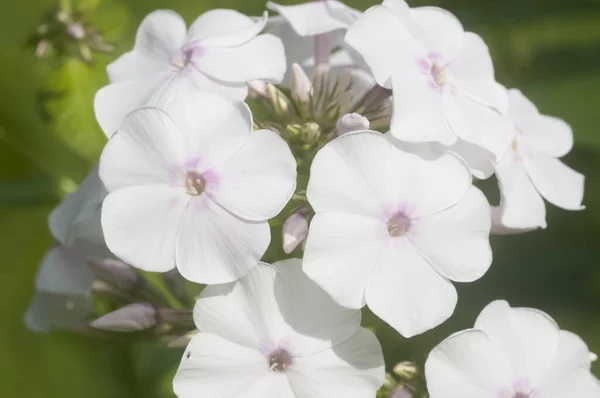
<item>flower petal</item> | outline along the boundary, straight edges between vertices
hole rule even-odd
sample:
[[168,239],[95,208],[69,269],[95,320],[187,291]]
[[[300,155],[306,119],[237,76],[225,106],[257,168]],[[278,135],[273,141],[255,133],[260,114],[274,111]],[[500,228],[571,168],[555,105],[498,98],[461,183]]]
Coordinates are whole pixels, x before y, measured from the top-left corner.
[[540,227],[545,228],[546,224],[545,218],[546,214],[545,205],[540,195],[535,188],[529,177],[521,159],[516,155],[514,151],[510,150],[496,166],[496,175],[498,179],[501,196],[501,221],[504,226],[510,228],[523,229],[527,229]]
[[523,131],[521,138],[522,142],[531,148],[548,156],[555,157],[561,157],[570,152],[573,146],[573,133],[571,127],[564,121],[555,117],[540,115],[535,126]]
[[371,277],[366,290],[366,299],[369,309],[405,337],[411,337],[422,333],[439,325],[452,315],[457,301],[457,293],[452,283],[437,273],[413,247],[406,238],[394,238],[385,249]]
[[201,333],[208,333],[216,335],[230,342],[268,354],[272,344],[277,341],[284,326],[282,315],[276,300],[274,286],[277,275],[276,269],[267,264],[261,263],[252,268],[245,276],[236,282],[225,284],[207,286],[200,295],[194,307],[194,317],[195,323]]
[[169,67],[169,58],[153,58],[143,54],[138,50],[135,49],[122,55],[107,66],[107,72],[110,82],[114,83],[130,81],[137,81],[141,79],[152,79],[157,76],[167,74]]
[[313,36],[329,32],[340,29],[347,29],[349,26],[349,18],[336,18],[339,13],[344,12],[355,16],[360,15],[357,11],[336,0],[327,0],[329,1],[310,2],[301,4],[286,6],[277,4],[273,2],[267,2],[267,8],[278,13],[283,16],[299,36]]
[[219,176],[219,181],[215,186],[207,185],[206,193],[218,203],[229,211],[242,218],[254,221],[265,221],[277,215],[285,206],[294,192],[296,184],[296,161],[287,144],[283,139],[273,132],[268,130],[259,130],[251,133],[246,145],[232,158],[224,164],[218,166],[212,170]]
[[523,156],[523,162],[531,180],[538,191],[547,201],[559,207],[569,210],[581,210],[585,208],[582,205],[584,190],[584,176],[580,173],[570,168],[558,159],[537,153],[532,152],[527,156]]
[[540,382],[548,392],[560,389],[560,384],[571,384],[566,381],[580,371],[590,372],[591,364],[589,348],[581,338],[573,333],[561,330],[560,332],[558,348],[552,367],[544,377],[544,381]]
[[389,200],[390,195],[386,188],[386,175],[381,171],[387,169],[387,162],[392,152],[392,147],[382,134],[372,131],[347,133],[335,139],[323,147],[317,154],[312,162],[310,177],[307,190],[307,196],[311,205],[316,212],[344,212],[352,214],[359,214],[375,218],[380,218],[383,204]]
[[145,17],[138,29],[134,49],[144,56],[156,60],[169,60],[169,57],[178,52],[185,41],[186,33],[186,24],[182,17],[174,11],[168,10],[156,10]]
[[188,280],[198,283],[207,284],[226,283],[234,281],[245,275],[251,267],[255,266],[264,254],[270,242],[270,230],[267,222],[251,222],[243,220],[225,210],[208,198],[205,193],[193,199],[183,215],[177,238],[177,266],[182,275]]
[[304,272],[319,285],[337,302],[345,307],[358,309],[365,305],[364,292],[374,268],[381,254],[385,240],[388,236],[387,229],[385,223],[368,217],[349,214],[317,213],[312,219],[306,244],[303,265]]
[[123,121],[119,130],[106,145],[101,155],[99,169],[100,176],[109,192],[129,186],[156,184],[173,184],[173,169],[181,166],[185,163],[184,146],[181,132],[168,115],[158,108],[142,108],[128,115]]
[[368,329],[360,328],[352,337],[328,349],[311,355],[295,358],[293,363],[288,372],[289,381],[297,397],[336,397],[341,396],[349,398],[370,397],[382,386],[385,375],[385,369],[381,347],[376,337]]
[[494,154],[478,145],[459,139],[454,145],[448,148],[449,151],[459,156],[466,162],[474,177],[478,179],[486,179],[494,174],[494,167],[496,163],[495,156]]
[[560,375],[551,386],[546,387],[547,391],[547,396],[551,398],[591,397],[596,397],[600,396],[600,381],[590,372],[586,370],[580,370],[568,376]]
[[498,206],[491,206],[491,228],[490,235],[512,235],[519,234],[531,231],[537,228],[510,228],[506,226],[502,223],[502,209]]
[[451,280],[461,282],[471,282],[477,280],[486,273],[492,262],[492,252],[489,241],[489,236],[491,224],[491,214],[490,207],[483,193],[477,187],[471,187],[465,196],[454,206],[425,218],[417,220],[413,223],[408,233],[409,240],[427,261],[442,275]]
[[554,320],[542,311],[529,308],[511,308],[505,300],[497,300],[486,306],[476,320],[475,328],[483,330],[497,348],[508,358],[517,380],[521,378],[527,378],[535,386],[546,375],[556,354],[559,343],[559,329]]
[[182,139],[186,154],[186,160],[197,162],[198,171],[203,172],[224,164],[243,148],[251,136],[253,121],[251,112],[247,105],[240,101],[233,102],[213,93],[197,92],[189,95],[180,97],[170,103],[166,111],[182,134]]
[[415,20],[416,26],[412,25],[411,32],[418,42],[431,54],[439,54],[445,60],[452,61],[463,45],[464,33],[462,25],[458,19],[450,12],[444,9],[437,7],[428,6],[424,7],[418,7],[410,9],[410,17]]
[[49,293],[79,295],[87,293],[95,279],[95,275],[86,263],[86,257],[106,255],[108,251],[103,246],[89,243],[84,241],[77,241],[72,247],[68,247],[61,245],[56,245],[49,250],[45,255],[39,267],[36,277],[36,290]]
[[[180,398],[194,398],[200,396],[219,398],[238,396],[246,390],[250,389],[263,378],[269,376],[268,360],[258,351],[242,346],[218,336],[208,333],[198,333],[190,342],[184,353],[181,363],[174,378],[173,385],[175,394]],[[269,390],[267,389],[257,396],[269,396]]]
[[454,83],[460,92],[479,104],[490,107],[503,114],[508,111],[508,96],[506,88],[496,82],[494,76],[494,70],[492,60],[488,48],[482,38],[476,34],[471,32],[466,32],[463,36],[461,50],[453,61],[451,66]]
[[241,83],[234,83],[217,80],[195,69],[189,76],[194,86],[198,88],[201,91],[208,92],[220,95],[223,97],[233,101],[242,101],[248,96],[248,87],[245,82]]
[[365,12],[349,29],[345,38],[346,43],[361,55],[371,70],[378,84],[390,88],[390,83],[389,79],[395,74],[403,75],[407,73],[412,73],[419,70],[419,59],[427,56],[426,50],[419,44],[403,26],[400,21],[389,8],[382,6],[374,6]]
[[425,372],[428,390],[432,397],[439,398],[496,398],[501,390],[512,383],[513,377],[510,367],[502,353],[494,345],[482,330],[470,329],[453,334],[433,349],[429,355],[425,365]]
[[111,192],[105,199],[102,210],[102,225],[108,247],[116,256],[140,269],[156,272],[165,272],[175,267],[175,250],[180,220],[189,200],[181,188],[164,185],[153,185],[151,186],[134,186]]
[[87,316],[93,313],[94,308],[94,304],[90,295],[79,295],[57,294],[40,291],[36,291],[28,307],[24,316],[24,320],[27,327],[34,332],[42,333],[46,333],[54,329],[66,329],[79,324],[83,322]]
[[226,9],[214,9],[206,12],[199,16],[190,27],[188,35],[188,42],[195,41],[199,41],[202,46],[213,47],[231,47],[240,45],[249,41],[260,33],[266,25],[268,14],[265,10],[263,17],[254,19],[234,10]]
[[265,80],[276,83],[281,82],[286,70],[286,62],[283,44],[279,38],[270,34],[262,34],[239,46],[227,48],[206,48],[205,52],[196,65],[198,69],[213,78],[227,82],[239,83],[254,80]]

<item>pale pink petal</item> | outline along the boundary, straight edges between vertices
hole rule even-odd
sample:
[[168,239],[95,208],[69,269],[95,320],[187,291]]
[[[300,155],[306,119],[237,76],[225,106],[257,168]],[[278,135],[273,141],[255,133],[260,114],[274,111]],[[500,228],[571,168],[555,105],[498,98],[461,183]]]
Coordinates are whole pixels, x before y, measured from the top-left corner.
[[522,142],[526,144],[527,146],[548,156],[555,157],[561,157],[570,152],[573,146],[573,133],[571,127],[564,121],[555,117],[540,115],[535,126],[523,131],[521,137]]
[[427,6],[414,8],[410,9],[410,15],[414,20],[417,26],[412,28],[411,32],[418,42],[431,54],[435,54],[439,55],[445,60],[452,61],[463,45],[464,35],[462,24],[453,14],[446,10],[438,7]]
[[248,42],[262,31],[267,21],[267,14],[266,10],[261,18],[253,19],[245,15],[234,10],[226,9],[214,9],[206,12],[199,16],[190,27],[188,37],[188,42],[198,41],[201,46],[212,47],[230,47],[239,45]]
[[186,26],[185,22],[181,16],[175,12],[170,10],[157,10],[147,15],[138,28],[134,50],[144,56],[154,60],[168,60],[170,56],[178,52],[180,48],[184,43],[186,35]]
[[519,89],[508,89],[509,105],[509,109],[508,113],[513,123],[518,130],[524,132],[534,130],[537,128],[540,115],[536,106],[530,101],[524,95]]

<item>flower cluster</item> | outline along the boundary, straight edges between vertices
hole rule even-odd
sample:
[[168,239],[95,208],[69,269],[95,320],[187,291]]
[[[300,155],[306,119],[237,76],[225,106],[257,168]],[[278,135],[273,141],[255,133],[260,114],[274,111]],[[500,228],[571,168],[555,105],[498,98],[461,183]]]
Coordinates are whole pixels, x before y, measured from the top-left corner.
[[[50,216],[50,228],[57,241],[41,265],[26,323],[38,330],[73,326],[77,331],[101,334],[140,333],[176,345],[187,345],[173,385],[177,397],[372,397],[383,384],[392,397],[409,397],[417,393],[409,381],[416,370],[412,364],[402,363],[393,370],[404,382],[386,377],[382,349],[374,334],[361,326],[361,308],[366,307],[405,338],[436,328],[453,314],[458,298],[453,282],[475,282],[493,265],[489,233],[518,233],[546,227],[544,200],[567,210],[582,210],[583,176],[559,161],[573,146],[572,132],[565,122],[542,114],[516,89],[508,90],[495,81],[492,61],[483,39],[465,30],[453,14],[436,6],[411,8],[402,0],[387,0],[363,13],[334,0],[287,6],[267,4],[278,16],[249,17],[232,10],[215,9],[200,15],[188,29],[181,15],[165,10],[154,11],[141,22],[133,48],[107,67],[110,84],[96,92],[95,114],[108,139],[96,169]],[[600,397],[600,386],[590,372],[591,355],[583,342],[572,333],[560,331],[548,315],[533,309],[512,309],[501,301],[490,304],[479,317],[474,328],[451,336],[432,351],[424,369],[431,398],[481,397],[524,398]],[[494,208],[474,183],[496,174],[502,199]],[[110,300],[114,310],[91,322],[90,291]],[[169,296],[156,289],[144,275],[159,271]],[[186,281],[206,285],[192,307]],[[271,246],[273,232],[282,236],[282,248]],[[266,252],[273,264],[264,263]]]

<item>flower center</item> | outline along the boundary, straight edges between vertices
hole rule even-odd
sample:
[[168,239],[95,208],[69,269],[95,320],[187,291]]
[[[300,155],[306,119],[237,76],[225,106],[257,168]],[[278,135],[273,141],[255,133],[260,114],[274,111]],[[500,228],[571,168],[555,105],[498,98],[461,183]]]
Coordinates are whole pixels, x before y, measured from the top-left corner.
[[446,83],[448,79],[449,72],[447,67],[445,66],[440,66],[437,62],[433,62],[431,66],[430,71],[431,75],[438,86],[443,87]]
[[185,182],[186,191],[189,195],[196,196],[201,194],[205,189],[206,183],[202,176],[194,172],[188,172]]
[[388,228],[388,232],[391,237],[398,237],[403,236],[407,233],[410,228],[411,224],[410,218],[403,213],[400,212],[395,214],[389,219],[387,224]]
[[269,370],[277,372],[285,372],[292,362],[292,359],[289,353],[285,350],[279,349],[271,354],[269,357]]
[[526,393],[518,392],[517,391],[513,397],[514,398],[530,398],[530,395]]
[[171,64],[181,70],[185,69],[189,65],[194,63],[194,58],[198,56],[202,53],[202,48],[197,46],[188,46],[190,47],[185,47],[181,49],[180,53],[173,56],[171,60]]

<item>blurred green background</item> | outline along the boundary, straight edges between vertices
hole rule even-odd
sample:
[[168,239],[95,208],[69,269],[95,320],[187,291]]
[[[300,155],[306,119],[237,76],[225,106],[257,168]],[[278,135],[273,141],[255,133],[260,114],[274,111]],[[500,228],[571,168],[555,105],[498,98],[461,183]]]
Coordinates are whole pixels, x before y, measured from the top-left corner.
[[[171,379],[181,353],[144,345],[119,345],[64,333],[37,335],[26,330],[21,319],[33,291],[33,280],[39,260],[53,241],[47,229],[47,215],[65,191],[74,188],[97,159],[105,139],[94,119],[92,107],[93,93],[107,82],[105,65],[132,46],[136,27],[146,13],[158,8],[173,8],[189,22],[209,8],[232,8],[256,16],[265,8],[262,0],[101,0],[79,1],[94,10],[88,17],[117,47],[112,55],[97,55],[91,68],[75,58],[67,61],[37,60],[25,43],[40,21],[56,4],[55,0],[3,1],[0,6],[0,254],[2,261],[0,272],[0,397],[150,398],[171,396]],[[430,349],[450,333],[471,326],[480,310],[493,299],[506,298],[512,305],[537,307],[551,314],[563,328],[576,332],[588,342],[592,351],[600,352],[600,140],[598,117],[600,113],[600,0],[413,0],[410,5],[437,4],[454,12],[469,30],[477,31],[487,40],[494,58],[498,80],[509,87],[520,87],[544,113],[560,116],[574,127],[576,147],[564,161],[586,175],[585,211],[574,213],[548,207],[548,229],[519,236],[493,238],[494,262],[491,270],[481,281],[459,287],[459,306],[454,316],[441,327],[407,341],[382,324],[377,330],[389,365],[408,358],[422,362]],[[372,1],[347,0],[348,4],[363,10],[377,2]],[[596,363],[595,373],[600,376],[600,367]]]

